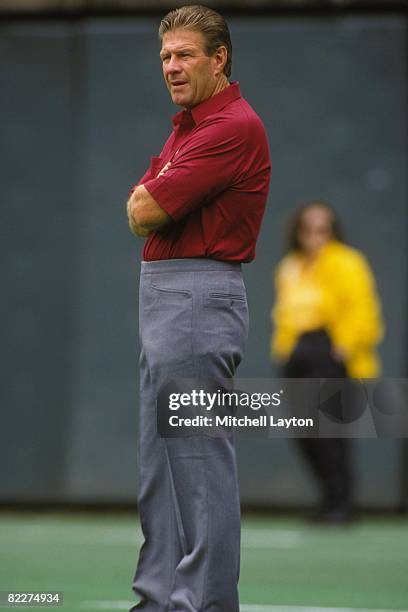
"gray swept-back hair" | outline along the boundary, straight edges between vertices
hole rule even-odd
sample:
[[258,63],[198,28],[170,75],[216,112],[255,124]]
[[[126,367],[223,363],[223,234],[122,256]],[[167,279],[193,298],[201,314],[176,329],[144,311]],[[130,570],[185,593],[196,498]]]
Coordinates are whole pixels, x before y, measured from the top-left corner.
[[232,62],[232,47],[229,29],[225,20],[218,12],[202,5],[188,5],[173,10],[163,17],[160,24],[159,31],[159,37],[161,41],[165,33],[179,28],[183,28],[201,32],[204,37],[206,45],[206,53],[209,57],[221,46],[225,46],[227,50],[227,59],[224,69],[224,74],[229,78],[231,74]]

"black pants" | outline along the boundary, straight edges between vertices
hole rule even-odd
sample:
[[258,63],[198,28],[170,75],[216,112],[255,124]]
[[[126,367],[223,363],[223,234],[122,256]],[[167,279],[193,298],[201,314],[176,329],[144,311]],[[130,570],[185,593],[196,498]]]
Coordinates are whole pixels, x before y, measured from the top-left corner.
[[[352,499],[352,480],[350,440],[341,438],[297,438],[296,442],[302,455],[309,465],[318,481],[322,494],[322,508],[327,511],[346,510],[351,509]],[[283,371],[285,378],[342,378],[348,376],[344,364],[333,357],[331,341],[325,330],[318,330],[305,333],[300,337]]]

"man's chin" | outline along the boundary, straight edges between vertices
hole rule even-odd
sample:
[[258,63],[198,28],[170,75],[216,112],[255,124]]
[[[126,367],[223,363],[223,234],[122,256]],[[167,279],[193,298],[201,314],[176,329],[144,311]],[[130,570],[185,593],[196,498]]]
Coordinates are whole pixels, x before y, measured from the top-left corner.
[[187,108],[190,106],[190,102],[188,97],[184,95],[175,93],[171,95],[172,99],[172,100],[175,105],[180,106]]

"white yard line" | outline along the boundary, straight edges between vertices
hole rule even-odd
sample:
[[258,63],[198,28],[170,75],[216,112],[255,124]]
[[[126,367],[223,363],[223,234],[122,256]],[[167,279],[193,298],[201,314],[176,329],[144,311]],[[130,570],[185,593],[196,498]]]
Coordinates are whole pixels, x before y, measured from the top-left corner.
[[[92,544],[108,546],[122,546],[137,547],[143,543],[143,534],[139,529],[94,527],[90,526],[87,530],[82,529],[75,531],[62,532],[57,535],[59,540],[69,539],[70,546],[78,542],[82,545]],[[241,545],[243,549],[292,549],[300,546],[304,541],[302,534],[294,530],[243,528],[241,536]],[[20,530],[19,534],[9,534],[14,544],[17,540],[25,541],[27,537],[42,539],[49,537],[49,530],[44,526],[31,525]]]
[[[240,608],[240,612],[408,612],[408,610],[382,609],[343,608],[337,607],[305,606],[275,605],[241,604]],[[77,607],[82,609],[107,610],[122,610],[125,612],[136,602],[122,601],[94,600],[96,601],[86,601],[78,602]]]
[[272,605],[242,604],[240,607],[240,612],[407,612],[407,610],[393,610],[389,609],[385,610],[375,609],[349,608],[331,607],[309,606]]
[[82,602],[78,602],[77,607],[83,609],[106,610],[123,610],[123,612],[127,612],[132,605],[135,605],[136,601],[131,602],[129,601],[84,601]]

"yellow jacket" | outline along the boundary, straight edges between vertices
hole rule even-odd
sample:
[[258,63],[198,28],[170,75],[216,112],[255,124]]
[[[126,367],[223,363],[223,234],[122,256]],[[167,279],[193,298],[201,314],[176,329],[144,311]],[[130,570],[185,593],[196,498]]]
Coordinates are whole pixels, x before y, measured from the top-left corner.
[[345,365],[350,376],[362,378],[377,377],[380,373],[380,363],[375,347],[383,337],[384,330],[379,299],[377,293],[374,279],[367,261],[360,252],[337,241],[331,241],[321,249],[313,263],[306,265],[304,256],[295,252],[289,252],[277,266],[275,277],[276,289],[276,301],[272,311],[272,318],[274,329],[271,344],[272,355],[280,361],[284,361],[288,358],[295,346],[298,338],[303,332],[324,327],[330,335],[334,347],[345,356]]

